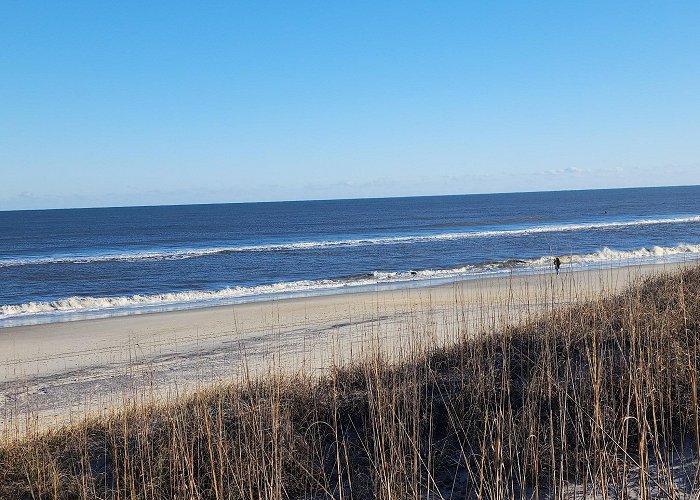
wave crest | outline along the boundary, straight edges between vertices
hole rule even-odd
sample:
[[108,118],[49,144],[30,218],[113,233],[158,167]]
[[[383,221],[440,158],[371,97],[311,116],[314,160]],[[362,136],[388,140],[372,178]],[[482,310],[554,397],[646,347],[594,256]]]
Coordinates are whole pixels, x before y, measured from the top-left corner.
[[214,255],[247,252],[299,251],[338,247],[352,247],[378,245],[389,245],[484,238],[576,231],[656,225],[661,224],[695,223],[700,221],[700,215],[662,219],[644,219],[628,221],[598,222],[572,224],[536,226],[520,229],[489,230],[469,232],[452,232],[435,234],[332,240],[265,244],[267,245],[246,245],[166,250],[154,250],[137,252],[109,253],[94,255],[66,255],[4,259],[0,259],[0,267],[12,267],[32,265],[61,264],[82,264],[104,262],[117,262],[121,261],[132,262],[154,260],[176,260],[196,258]]
[[[469,265],[448,269],[432,269],[392,272],[377,271],[359,276],[340,279],[305,280],[245,287],[240,286],[211,291],[189,291],[144,295],[136,295],[113,297],[69,297],[54,301],[4,305],[0,306],[0,321],[13,318],[56,313],[73,313],[106,311],[118,309],[144,309],[180,305],[186,308],[195,305],[213,305],[232,300],[271,295],[276,296],[303,293],[316,293],[327,290],[395,283],[474,277],[508,272],[513,269],[534,272],[546,270],[551,266],[553,256],[543,256],[536,259],[523,260],[517,259],[473,265]],[[615,261],[622,262],[638,262],[667,257],[695,255],[700,258],[700,244],[680,244],[674,247],[654,247],[631,250],[616,250],[605,247],[593,253],[564,256],[560,257],[563,263],[581,267],[592,264]]]

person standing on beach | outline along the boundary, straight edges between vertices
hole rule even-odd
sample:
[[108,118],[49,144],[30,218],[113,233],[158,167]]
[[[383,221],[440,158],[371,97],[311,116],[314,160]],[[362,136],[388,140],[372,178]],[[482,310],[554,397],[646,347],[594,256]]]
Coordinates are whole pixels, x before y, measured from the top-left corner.
[[556,272],[557,275],[559,275],[561,263],[559,257],[555,257],[554,260],[554,265]]

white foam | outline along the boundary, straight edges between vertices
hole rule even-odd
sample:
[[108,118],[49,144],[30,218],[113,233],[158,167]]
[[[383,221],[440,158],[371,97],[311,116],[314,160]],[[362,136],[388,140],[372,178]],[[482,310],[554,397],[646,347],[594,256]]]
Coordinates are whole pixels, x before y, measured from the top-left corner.
[[[134,310],[180,305],[186,307],[201,305],[225,303],[242,299],[271,295],[275,296],[305,293],[317,293],[328,290],[384,284],[465,278],[508,272],[515,269],[524,272],[538,272],[551,266],[552,256],[545,256],[535,259],[489,263],[480,265],[470,265],[449,269],[430,269],[414,271],[390,272],[376,271],[368,275],[346,279],[305,280],[246,287],[240,286],[211,291],[188,291],[147,295],[137,295],[114,297],[71,297],[49,302],[32,302],[21,304],[0,306],[0,321],[37,315],[72,313],[108,312],[116,310]],[[681,256],[685,257],[700,258],[700,244],[683,244],[672,247],[654,247],[631,250],[614,250],[606,247],[593,253],[563,256],[562,261],[574,266],[583,266],[605,262],[622,263],[666,260]]]
[[[584,264],[607,261],[620,261],[641,260],[684,255],[689,254],[700,254],[700,244],[689,244],[683,243],[673,247],[665,247],[655,246],[633,250],[616,250],[605,247],[593,253],[565,256],[561,256],[561,261],[573,264]],[[531,262],[537,265],[547,264],[551,261],[551,257],[547,256]]]
[[288,291],[318,290],[341,285],[333,280],[319,280],[317,281],[301,281],[258,286],[254,287],[229,287],[214,291],[189,291],[147,295],[136,295],[116,297],[85,297],[75,296],[49,302],[32,302],[24,304],[0,306],[0,319],[21,315],[58,312],[92,311],[130,307],[161,305],[203,302],[234,298],[255,295],[281,293]]
[[454,232],[418,235],[314,241],[266,244],[267,245],[246,245],[166,250],[140,251],[91,255],[74,254],[20,258],[0,259],[0,267],[9,267],[48,264],[79,264],[118,261],[177,260],[221,254],[244,252],[259,252],[292,251],[338,247],[350,247],[380,245],[388,245],[483,238],[591,230],[598,229],[618,228],[664,224],[695,223],[700,222],[700,215],[686,217],[586,223],[536,226],[526,228],[467,232]]

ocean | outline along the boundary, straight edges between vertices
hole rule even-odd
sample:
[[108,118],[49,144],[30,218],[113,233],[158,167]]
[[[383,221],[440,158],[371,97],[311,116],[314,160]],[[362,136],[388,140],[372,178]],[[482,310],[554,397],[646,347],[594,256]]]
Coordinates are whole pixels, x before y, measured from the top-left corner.
[[0,327],[191,308],[297,296],[433,284],[495,275],[552,272],[553,256],[561,256],[563,272],[584,268],[698,259],[700,255],[700,186],[654,188],[317,201],[22,211],[0,212]]

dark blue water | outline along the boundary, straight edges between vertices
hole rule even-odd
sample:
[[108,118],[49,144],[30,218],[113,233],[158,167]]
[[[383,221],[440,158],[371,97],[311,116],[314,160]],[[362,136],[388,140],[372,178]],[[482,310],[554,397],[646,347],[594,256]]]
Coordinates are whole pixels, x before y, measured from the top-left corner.
[[0,212],[0,326],[199,306],[283,296],[353,290],[358,287],[395,286],[513,272],[548,272],[554,255],[560,255],[568,268],[696,258],[700,253],[700,187],[686,187],[326,201]]

